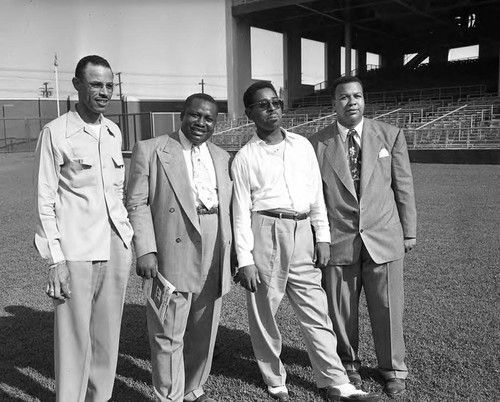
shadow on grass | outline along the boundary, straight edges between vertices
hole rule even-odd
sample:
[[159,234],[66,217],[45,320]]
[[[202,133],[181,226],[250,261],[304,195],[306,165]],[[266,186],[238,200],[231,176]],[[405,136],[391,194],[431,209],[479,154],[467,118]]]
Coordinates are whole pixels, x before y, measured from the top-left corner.
[[[250,336],[247,332],[235,329],[231,329],[221,325],[218,331],[217,343],[220,349],[216,351],[211,371],[211,375],[218,376],[222,376],[239,380],[244,383],[260,388],[265,387],[263,380],[253,353]],[[297,365],[303,367],[310,367],[310,363],[306,351],[293,347],[283,345],[281,356],[282,361],[286,365]],[[316,390],[315,384],[301,376],[288,372],[287,375],[287,382],[292,383],[296,386],[311,390]]]
[[[23,306],[13,305],[5,307],[5,311],[11,316],[0,317],[0,383],[0,401],[5,402],[18,402],[35,399],[46,402],[55,400],[53,359],[54,355],[53,345],[54,321],[53,312],[37,310]],[[149,399],[133,386],[138,382],[150,384],[151,380],[151,372],[134,363],[135,360],[149,361],[150,357],[145,320],[144,306],[125,304],[124,310],[120,343],[120,356],[118,362],[117,375],[126,380],[116,380],[113,396],[113,400],[122,401],[145,401]]]
[[[1,383],[5,384],[7,389],[0,388],[0,400],[7,402],[18,402],[35,399],[46,402],[55,400],[53,362],[53,313],[20,306],[12,305],[4,309],[12,316],[0,317],[0,357]],[[150,351],[148,341],[145,309],[144,305],[132,304],[125,304],[124,309],[120,342],[120,353],[113,396],[113,401],[143,401],[154,400],[151,384]],[[232,329],[222,325],[219,327],[217,344],[221,346],[212,364],[211,375],[234,379],[257,388],[265,388],[259,369],[254,357],[249,333],[239,329]],[[302,375],[303,368],[310,369],[310,362],[305,350],[284,344],[281,356],[284,364],[296,367],[289,371],[287,382],[298,388],[315,392],[317,386],[310,379],[310,375]],[[364,378],[379,380],[376,370],[363,368],[361,373]]]
[[0,391],[0,400],[5,401],[26,401],[22,396],[29,395],[42,401],[54,400],[53,385],[51,381],[53,377],[53,313],[44,311],[38,311],[24,306],[13,305],[5,307],[5,311],[12,316],[0,317],[0,361],[1,382],[7,387],[9,394],[5,389]]

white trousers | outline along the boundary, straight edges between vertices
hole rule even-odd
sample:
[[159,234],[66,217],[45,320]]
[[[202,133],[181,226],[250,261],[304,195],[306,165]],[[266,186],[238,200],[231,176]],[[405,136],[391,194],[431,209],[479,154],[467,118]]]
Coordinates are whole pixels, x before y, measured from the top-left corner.
[[55,335],[54,340],[55,356],[56,402],[104,402],[111,399],[117,363],[120,330],[124,299],[129,275],[132,256],[130,247],[126,248],[118,235],[111,230],[111,253],[109,261],[67,261],[70,277],[71,298],[63,302],[54,301],[55,313]]

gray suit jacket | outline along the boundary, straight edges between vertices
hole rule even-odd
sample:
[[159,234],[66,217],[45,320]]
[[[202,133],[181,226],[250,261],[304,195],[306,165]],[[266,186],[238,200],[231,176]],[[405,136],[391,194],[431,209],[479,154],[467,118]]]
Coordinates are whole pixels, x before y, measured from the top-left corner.
[[404,254],[404,237],[416,237],[416,211],[412,176],[405,137],[403,131],[392,125],[365,118],[362,135],[362,161],[360,189],[361,194],[359,204],[350,172],[344,146],[336,122],[320,131],[310,138],[317,155],[323,180],[324,192],[331,231],[331,262],[336,265],[348,265],[356,262],[360,255],[361,246],[364,243],[373,260],[379,264],[402,258]]
[[[134,243],[137,257],[153,252],[157,253],[159,272],[181,292],[200,293],[208,273],[202,271],[202,240],[198,218],[179,137],[179,132],[139,142],[134,147],[130,168],[127,196],[127,206],[130,221],[134,229]],[[231,259],[232,238],[230,208],[232,193],[232,183],[229,173],[230,154],[211,143],[207,143],[215,168],[219,202],[219,242],[221,261],[220,271],[222,294],[228,293],[231,285]]]

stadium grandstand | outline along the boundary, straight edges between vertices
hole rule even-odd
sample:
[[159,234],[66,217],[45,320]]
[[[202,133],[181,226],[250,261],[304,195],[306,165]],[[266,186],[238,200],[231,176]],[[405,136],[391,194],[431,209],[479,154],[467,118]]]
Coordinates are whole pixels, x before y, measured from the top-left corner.
[[[364,115],[397,125],[405,130],[412,160],[418,160],[414,151],[443,150],[475,151],[485,161],[499,163],[500,137],[499,57],[500,51],[500,31],[496,28],[500,15],[500,2],[496,0],[377,0],[364,1],[337,0],[225,0],[226,14],[227,101],[223,100],[217,132],[211,140],[229,151],[236,152],[254,133],[253,125],[245,118],[241,97],[245,89],[253,82],[251,29],[256,28],[282,34],[283,52],[283,88],[278,88],[285,101],[284,127],[307,136],[334,121],[329,84],[341,74],[358,75],[364,83],[366,109]],[[130,151],[136,141],[171,131],[179,126],[180,101],[148,102],[121,97],[113,101],[109,116],[120,125],[124,134],[125,151]],[[6,112],[17,100],[1,100],[3,133],[0,139],[0,152],[33,151],[40,127],[53,118],[54,106],[50,106],[52,114],[43,112],[46,102],[26,103],[27,114],[36,117],[8,118]],[[324,81],[311,85],[303,84],[301,76],[301,42],[303,38],[323,43],[325,52]],[[448,57],[452,49],[474,47],[478,50],[475,56],[452,60]],[[69,98],[62,103],[64,110],[73,107],[74,101]],[[368,63],[368,54],[375,57],[376,64]]]

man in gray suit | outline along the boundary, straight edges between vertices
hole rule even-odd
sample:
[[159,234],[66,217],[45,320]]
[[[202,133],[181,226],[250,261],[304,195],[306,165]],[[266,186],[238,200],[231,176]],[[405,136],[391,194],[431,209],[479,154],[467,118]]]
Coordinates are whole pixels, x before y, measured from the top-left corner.
[[416,245],[416,211],[412,176],[405,137],[401,129],[379,121],[363,117],[364,107],[363,85],[357,77],[342,77],[333,84],[333,99],[338,121],[314,135],[311,140],[319,161],[331,233],[330,262],[323,270],[323,284],[328,296],[330,314],[338,340],[337,350],[352,383],[362,384],[359,373],[360,361],[358,354],[358,307],[360,292],[364,287],[371,323],[379,369],[385,381],[384,391],[392,397],[404,392],[407,373],[403,332],[403,259],[405,252],[409,251]]
[[217,103],[207,94],[195,94],[187,97],[181,115],[182,123],[179,131],[137,143],[133,151],[127,197],[127,208],[135,234],[133,239],[137,257],[137,272],[141,277],[152,278],[159,272],[176,287],[168,306],[165,322],[161,323],[148,303],[147,310],[148,331],[152,356],[152,373],[154,390],[160,401],[215,402],[202,391],[210,371],[220,312],[222,295],[229,291],[231,282],[230,250],[233,245],[230,218],[230,205],[232,186],[229,174],[230,154],[207,141],[214,132],[218,112]]

